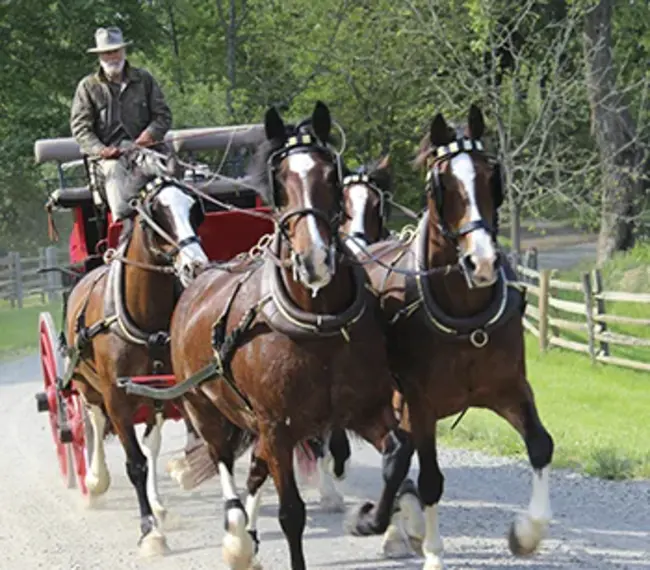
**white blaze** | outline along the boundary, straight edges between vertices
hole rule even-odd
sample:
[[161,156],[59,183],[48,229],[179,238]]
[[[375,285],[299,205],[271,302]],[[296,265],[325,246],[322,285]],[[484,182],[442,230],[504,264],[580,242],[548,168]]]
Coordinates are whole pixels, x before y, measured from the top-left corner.
[[[469,221],[480,221],[482,217],[479,210],[476,195],[475,181],[476,175],[473,163],[470,156],[465,153],[461,153],[452,158],[450,162],[452,173],[463,183],[468,199],[468,207]],[[479,262],[484,261],[493,262],[496,255],[491,235],[486,230],[481,228],[473,231],[468,235],[469,251],[465,252]]]

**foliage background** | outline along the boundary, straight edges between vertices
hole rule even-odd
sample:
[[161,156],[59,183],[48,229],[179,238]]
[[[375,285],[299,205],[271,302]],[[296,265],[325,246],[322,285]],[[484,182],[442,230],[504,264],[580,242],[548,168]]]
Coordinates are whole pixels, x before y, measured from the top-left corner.
[[[53,167],[34,167],[33,143],[37,138],[69,136],[69,106],[77,81],[96,66],[95,57],[87,53],[97,26],[117,24],[134,43],[129,60],[152,71],[163,87],[174,115],[174,128],[260,122],[266,107],[275,103],[289,118],[301,118],[311,112],[315,99],[324,100],[347,132],[346,161],[366,161],[390,151],[395,170],[397,199],[410,206],[419,206],[423,175],[413,170],[409,161],[435,112],[442,111],[451,119],[463,120],[472,101],[480,104],[486,113],[492,148],[500,154],[508,170],[509,200],[504,207],[525,217],[536,216],[568,220],[591,228],[598,226],[601,190],[600,161],[595,140],[585,77],[584,18],[593,0],[321,0],[0,0],[0,250],[30,250],[47,242],[44,202],[46,194],[45,178],[54,178]],[[650,6],[647,0],[617,2],[612,24],[616,84],[636,124],[635,141],[645,150],[648,140],[648,57],[650,53]]]

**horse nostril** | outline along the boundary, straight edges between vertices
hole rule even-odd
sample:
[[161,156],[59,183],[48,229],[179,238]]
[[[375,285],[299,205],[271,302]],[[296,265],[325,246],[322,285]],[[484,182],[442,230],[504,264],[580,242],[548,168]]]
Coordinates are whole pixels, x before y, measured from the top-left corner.
[[473,260],[473,256],[469,255],[466,255],[464,260],[465,262],[466,267],[471,271],[475,271],[476,269],[476,265]]

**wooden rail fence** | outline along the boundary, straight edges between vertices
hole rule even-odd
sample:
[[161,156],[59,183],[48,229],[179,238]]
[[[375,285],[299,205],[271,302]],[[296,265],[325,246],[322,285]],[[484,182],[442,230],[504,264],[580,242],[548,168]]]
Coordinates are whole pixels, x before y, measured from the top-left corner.
[[[555,278],[555,270],[538,270],[535,250],[526,253],[517,267],[520,282],[526,286],[528,303],[523,323],[525,328],[539,340],[540,350],[545,351],[550,347],[554,346],[586,354],[594,361],[650,372],[650,293],[637,293],[605,291],[601,272],[597,269],[582,274],[580,281],[569,281]],[[617,314],[617,310],[635,314]],[[632,334],[629,329],[636,329],[639,334]]]
[[38,254],[34,256],[22,256],[17,252],[10,252],[4,257],[0,257],[0,299],[8,301],[12,307],[22,308],[25,299],[35,295],[40,296],[42,303],[51,302],[58,299],[62,286],[60,273],[55,271],[39,272],[44,268],[57,266],[58,251],[56,247],[52,246],[38,249]]

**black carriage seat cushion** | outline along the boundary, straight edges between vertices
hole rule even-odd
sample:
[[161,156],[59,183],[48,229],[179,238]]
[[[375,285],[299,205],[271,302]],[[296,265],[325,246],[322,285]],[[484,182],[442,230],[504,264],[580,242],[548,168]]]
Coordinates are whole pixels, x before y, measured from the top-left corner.
[[76,207],[80,207],[92,204],[93,201],[92,194],[88,186],[83,186],[81,187],[75,187],[61,188],[54,191],[50,196],[51,201],[55,207],[65,209],[71,209]]

